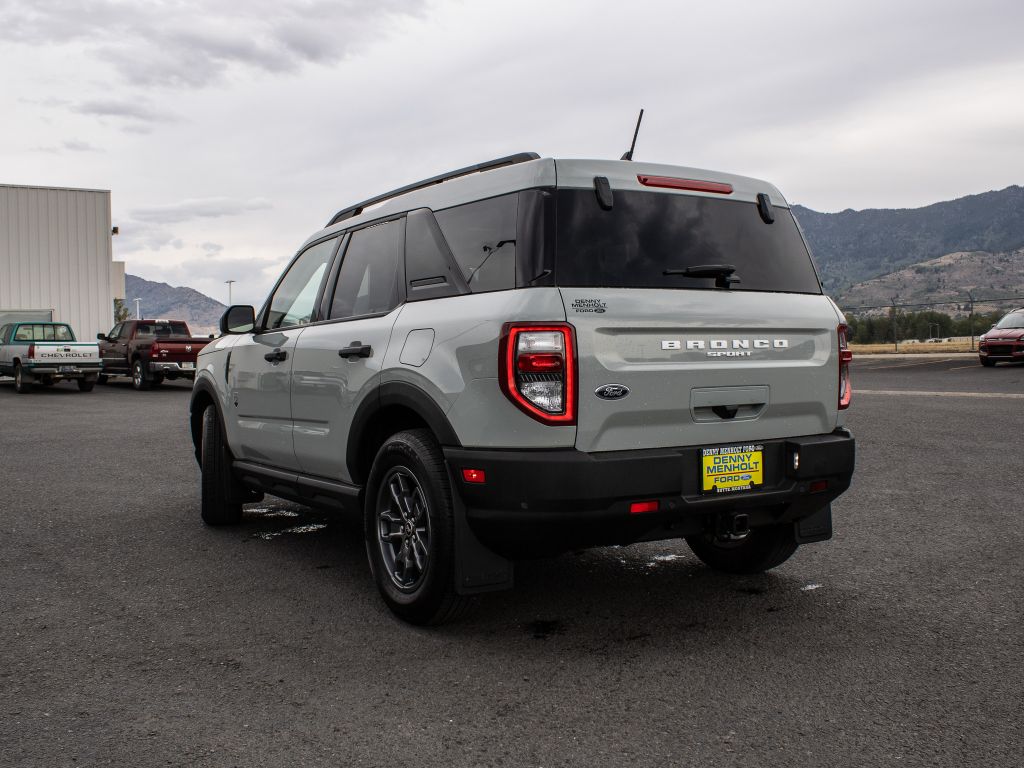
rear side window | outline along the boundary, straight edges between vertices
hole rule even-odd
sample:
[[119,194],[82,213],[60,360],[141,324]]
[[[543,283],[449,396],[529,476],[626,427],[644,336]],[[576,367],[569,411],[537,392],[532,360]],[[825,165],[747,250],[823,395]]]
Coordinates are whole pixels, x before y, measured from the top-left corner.
[[431,211],[424,209],[411,212],[406,218],[405,253],[407,300],[413,301],[457,295],[465,291],[464,282],[451,259],[445,239]]
[[482,292],[513,289],[515,285],[516,259],[516,231],[518,194],[511,194],[459,206],[436,212],[436,219],[469,288],[474,292]]
[[776,207],[774,223],[765,224],[754,203],[677,194],[615,190],[612,210],[601,209],[593,190],[562,189],[557,192],[556,275],[557,285],[588,287],[673,288],[714,288],[715,278],[693,278],[663,274],[667,270],[677,270],[700,265],[733,265],[739,281],[730,290],[821,294],[821,289],[809,255],[789,209]]
[[342,319],[389,312],[398,305],[405,220],[399,219],[357,230],[352,234],[343,258],[333,299],[331,304],[330,319]]

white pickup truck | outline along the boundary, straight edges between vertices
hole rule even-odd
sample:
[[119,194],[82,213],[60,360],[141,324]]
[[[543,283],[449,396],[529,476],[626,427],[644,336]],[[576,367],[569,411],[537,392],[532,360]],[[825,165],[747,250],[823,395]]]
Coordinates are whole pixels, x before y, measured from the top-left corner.
[[21,322],[4,325],[0,330],[0,375],[14,376],[16,392],[24,394],[32,391],[35,382],[51,385],[63,380],[76,380],[80,390],[84,392],[92,391],[102,367],[98,346],[96,342],[78,342],[71,328],[67,324],[50,322]]

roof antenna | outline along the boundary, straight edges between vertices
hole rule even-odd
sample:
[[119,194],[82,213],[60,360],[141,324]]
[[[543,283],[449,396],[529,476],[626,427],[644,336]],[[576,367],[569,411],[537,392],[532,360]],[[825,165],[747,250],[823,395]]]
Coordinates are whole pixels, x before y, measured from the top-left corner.
[[643,117],[644,111],[645,110],[641,109],[637,121],[631,146],[629,150],[621,156],[620,160],[632,161],[636,142],[641,122]]

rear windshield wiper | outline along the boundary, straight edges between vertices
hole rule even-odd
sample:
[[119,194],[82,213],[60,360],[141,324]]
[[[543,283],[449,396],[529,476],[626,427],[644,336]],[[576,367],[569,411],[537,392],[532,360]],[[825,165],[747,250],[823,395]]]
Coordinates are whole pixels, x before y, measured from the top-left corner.
[[691,278],[716,278],[715,287],[728,289],[733,284],[741,282],[739,278],[734,276],[736,270],[735,266],[726,264],[693,265],[682,269],[668,269],[663,271],[664,276],[681,276]]

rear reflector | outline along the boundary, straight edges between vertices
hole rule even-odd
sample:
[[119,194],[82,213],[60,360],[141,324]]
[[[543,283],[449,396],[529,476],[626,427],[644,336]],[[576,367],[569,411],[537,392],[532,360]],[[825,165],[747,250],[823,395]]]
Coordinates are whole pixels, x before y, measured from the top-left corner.
[[828,489],[828,482],[825,480],[819,480],[811,483],[809,489],[811,493],[817,493],[822,492]]
[[480,469],[462,469],[462,475],[465,482],[476,484],[484,484],[486,481],[485,471]]
[[651,500],[647,501],[631,502],[629,510],[629,514],[640,514],[654,512],[658,511],[660,506],[659,501],[655,500]]
[[640,184],[645,186],[723,194],[732,194],[733,188],[731,184],[718,182],[658,176],[638,175],[637,178]]

